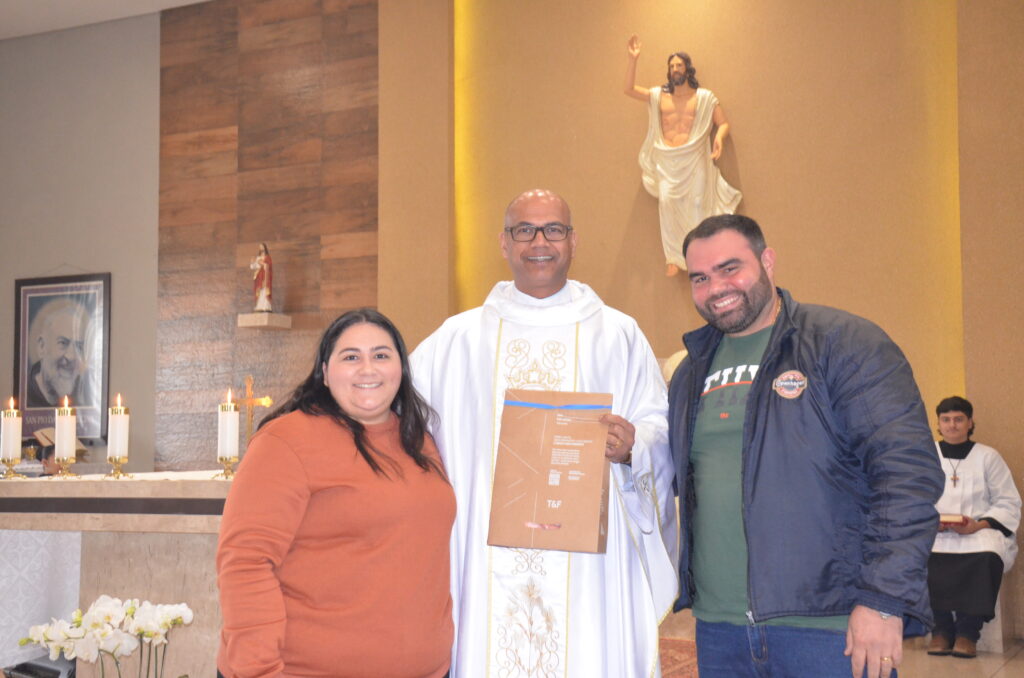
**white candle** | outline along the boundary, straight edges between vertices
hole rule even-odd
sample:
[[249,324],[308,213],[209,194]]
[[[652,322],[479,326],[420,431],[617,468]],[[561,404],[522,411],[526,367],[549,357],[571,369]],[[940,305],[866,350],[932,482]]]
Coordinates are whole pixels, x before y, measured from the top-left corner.
[[21,413],[14,406],[14,398],[10,397],[9,408],[2,412],[2,423],[0,433],[0,458],[17,462],[21,460],[21,448],[22,422]]
[[64,397],[64,406],[56,408],[55,439],[55,460],[74,459],[76,448],[76,413],[75,408],[69,406],[68,396]]
[[226,402],[220,404],[218,408],[218,459],[229,459],[238,457],[239,413],[238,406],[231,399],[231,391],[229,388]]
[[107,460],[128,458],[129,422],[130,411],[127,407],[122,406],[121,394],[117,394],[117,405],[109,408],[109,428],[107,454]]

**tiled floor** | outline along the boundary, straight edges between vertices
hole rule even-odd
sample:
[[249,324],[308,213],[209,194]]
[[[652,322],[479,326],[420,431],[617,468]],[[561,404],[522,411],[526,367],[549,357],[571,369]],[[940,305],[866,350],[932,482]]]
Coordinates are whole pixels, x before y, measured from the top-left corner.
[[663,678],[697,678],[695,645],[693,641],[676,638],[662,638],[660,644],[661,665]]
[[904,660],[899,674],[900,678],[1024,678],[1024,641],[1018,640],[1001,654],[979,652],[978,657],[974,659],[960,659],[949,656],[939,657],[927,655],[923,641],[906,641],[904,649]]

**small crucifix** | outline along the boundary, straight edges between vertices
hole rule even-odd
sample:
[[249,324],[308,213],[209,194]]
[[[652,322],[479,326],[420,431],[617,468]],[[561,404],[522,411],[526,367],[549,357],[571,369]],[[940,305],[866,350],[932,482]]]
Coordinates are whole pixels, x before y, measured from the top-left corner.
[[254,418],[254,409],[256,406],[269,407],[274,403],[269,396],[258,397],[254,397],[254,379],[252,375],[247,375],[245,379],[245,397],[237,399],[235,402],[245,407],[246,411],[246,421],[245,440],[247,444],[252,434]]
[[959,459],[954,463],[951,458],[949,461],[949,468],[951,468],[953,472],[949,478],[952,482],[955,489],[955,487],[957,482],[959,482],[959,475],[957,472],[959,469],[959,465],[964,463],[964,459]]
[[954,488],[956,488],[957,484],[960,479],[958,475],[958,469],[963,460],[961,459],[954,464],[952,460],[950,460],[950,466],[952,469],[952,475],[950,479]]

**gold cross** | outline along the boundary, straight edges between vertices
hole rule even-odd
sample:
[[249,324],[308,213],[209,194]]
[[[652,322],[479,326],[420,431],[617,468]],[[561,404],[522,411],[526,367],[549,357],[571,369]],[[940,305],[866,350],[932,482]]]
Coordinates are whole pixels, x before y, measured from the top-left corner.
[[252,375],[247,375],[245,379],[245,398],[237,399],[235,402],[246,407],[246,435],[245,440],[247,445],[252,434],[254,418],[254,410],[255,406],[270,407],[273,403],[272,399],[268,396],[254,398],[254,379]]

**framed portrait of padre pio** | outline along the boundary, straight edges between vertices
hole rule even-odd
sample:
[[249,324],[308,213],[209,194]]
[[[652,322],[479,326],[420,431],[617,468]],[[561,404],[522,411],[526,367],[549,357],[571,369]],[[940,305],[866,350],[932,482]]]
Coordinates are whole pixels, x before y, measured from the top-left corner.
[[76,409],[77,436],[85,442],[93,442],[106,437],[109,364],[110,305],[110,273],[15,280],[15,351],[14,388],[18,407],[23,413],[23,437],[32,437],[36,430],[53,427],[55,423],[55,408],[63,406],[66,397],[70,406]]

